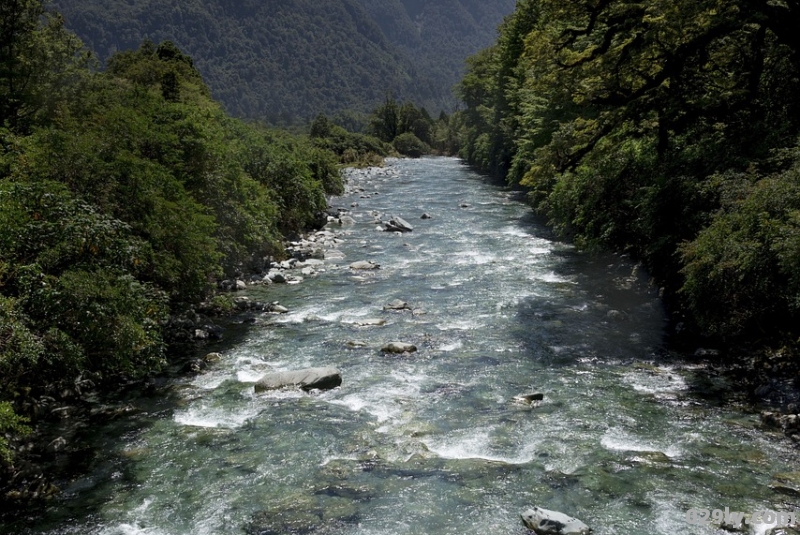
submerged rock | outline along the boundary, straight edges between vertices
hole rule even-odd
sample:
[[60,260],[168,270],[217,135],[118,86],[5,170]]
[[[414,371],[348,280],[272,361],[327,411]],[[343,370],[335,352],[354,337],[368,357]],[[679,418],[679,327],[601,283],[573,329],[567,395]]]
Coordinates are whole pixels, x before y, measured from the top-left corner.
[[357,261],[350,264],[349,268],[356,270],[370,270],[379,269],[380,265],[372,261]]
[[538,535],[585,535],[591,533],[592,530],[586,524],[579,520],[563,513],[544,509],[534,506],[521,514],[523,524],[529,529],[534,531]]
[[267,509],[256,513],[246,528],[246,532],[253,535],[270,535],[303,534],[318,531],[326,532],[330,529],[338,529],[344,524],[357,522],[359,517],[358,502],[337,496],[319,495],[310,496],[298,493]]
[[382,326],[386,324],[386,320],[378,318],[371,319],[366,319],[352,323],[355,325],[360,327],[375,326]]
[[341,385],[342,379],[339,370],[333,367],[326,367],[310,368],[299,370],[266,374],[255,383],[255,391],[259,392],[290,387],[297,387],[305,391],[313,389],[330,389],[335,388]]
[[413,352],[417,351],[417,347],[413,344],[402,342],[390,342],[382,347],[381,351],[388,353],[400,353]]

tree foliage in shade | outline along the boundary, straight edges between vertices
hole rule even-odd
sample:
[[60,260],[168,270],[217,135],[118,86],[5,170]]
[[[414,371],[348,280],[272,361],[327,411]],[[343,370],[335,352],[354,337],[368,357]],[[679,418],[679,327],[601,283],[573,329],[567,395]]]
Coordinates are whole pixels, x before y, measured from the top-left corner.
[[796,255],[794,202],[800,121],[800,38],[795,30],[800,22],[800,2],[700,1],[631,3],[623,0],[583,0],[565,3],[552,0],[524,0],[503,24],[496,45],[472,57],[458,91],[467,108],[461,114],[461,154],[473,164],[529,188],[532,205],[548,217],[559,232],[588,247],[611,247],[628,251],[643,261],[664,287],[678,314],[687,314],[700,328],[725,340],[756,339],[774,344],[797,338]]
[[438,121],[434,121],[424,107],[417,108],[412,102],[398,103],[393,97],[387,96],[383,104],[375,109],[370,116],[369,127],[370,133],[380,140],[391,144],[398,153],[405,156],[418,157],[435,151],[442,154],[451,154],[455,152],[452,140],[452,128],[449,115],[442,112]]
[[78,90],[77,78],[84,76],[88,56],[82,52],[82,44],[79,39],[65,29],[63,19],[60,15],[45,11],[44,6],[40,0],[4,0],[0,5],[0,125],[6,125],[16,130],[26,131],[35,123],[49,120],[58,113],[58,107]]

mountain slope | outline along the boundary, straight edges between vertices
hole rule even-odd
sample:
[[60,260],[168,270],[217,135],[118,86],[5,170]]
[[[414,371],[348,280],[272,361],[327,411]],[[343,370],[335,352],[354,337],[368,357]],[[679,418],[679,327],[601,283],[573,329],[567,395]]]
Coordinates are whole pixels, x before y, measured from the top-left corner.
[[419,103],[434,112],[454,105],[451,88],[461,75],[464,58],[490,43],[504,14],[513,11],[514,0],[497,0],[486,4],[472,0],[437,0],[425,3],[418,0],[272,0],[268,2],[220,0],[144,0],[133,3],[120,0],[55,0],[52,6],[63,14],[67,23],[104,62],[116,50],[135,48],[145,39],[174,42],[193,59],[214,93],[232,114],[275,122],[309,118],[320,112],[332,113],[342,109],[369,110],[383,100],[387,93]]

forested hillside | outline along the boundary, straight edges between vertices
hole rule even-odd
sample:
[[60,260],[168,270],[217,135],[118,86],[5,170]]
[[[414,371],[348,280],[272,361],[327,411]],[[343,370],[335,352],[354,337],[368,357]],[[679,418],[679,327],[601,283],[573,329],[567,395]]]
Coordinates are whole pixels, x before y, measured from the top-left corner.
[[312,119],[318,113],[332,114],[340,110],[369,111],[381,103],[387,94],[424,106],[433,112],[454,107],[452,88],[463,73],[464,58],[492,42],[498,22],[513,9],[514,0],[479,2],[471,0],[439,0],[428,3],[410,0],[335,0],[320,2],[309,0],[287,0],[264,2],[178,1],[55,0],[52,5],[65,15],[67,27],[74,30],[103,61],[116,51],[138,47],[146,37],[155,42],[171,40],[192,57],[214,95],[234,115],[267,120],[273,123]]
[[633,3],[617,0],[586,1],[522,0],[503,27],[496,45],[472,57],[468,73],[459,88],[466,105],[462,153],[471,163],[530,189],[530,201],[563,234],[586,246],[609,247],[628,252],[644,262],[662,287],[678,318],[727,343],[795,344],[800,334],[800,97],[800,1],[766,2],[700,0]]

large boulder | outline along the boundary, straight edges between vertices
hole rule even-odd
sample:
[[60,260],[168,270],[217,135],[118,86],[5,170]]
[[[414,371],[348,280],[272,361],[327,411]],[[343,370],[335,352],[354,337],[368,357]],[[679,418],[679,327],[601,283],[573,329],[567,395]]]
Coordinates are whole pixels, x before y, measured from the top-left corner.
[[399,217],[394,217],[385,224],[386,226],[385,230],[390,231],[409,232],[413,231],[413,227],[409,223],[403,219]]
[[578,519],[569,516],[563,513],[544,509],[535,506],[523,512],[521,516],[523,524],[538,535],[585,535],[591,533],[592,529]]
[[284,388],[289,387],[296,387],[306,391],[313,389],[330,389],[335,388],[341,385],[342,379],[340,373],[335,367],[326,367],[310,368],[299,370],[273,373],[267,374],[257,381],[255,385],[255,391],[259,392]]

